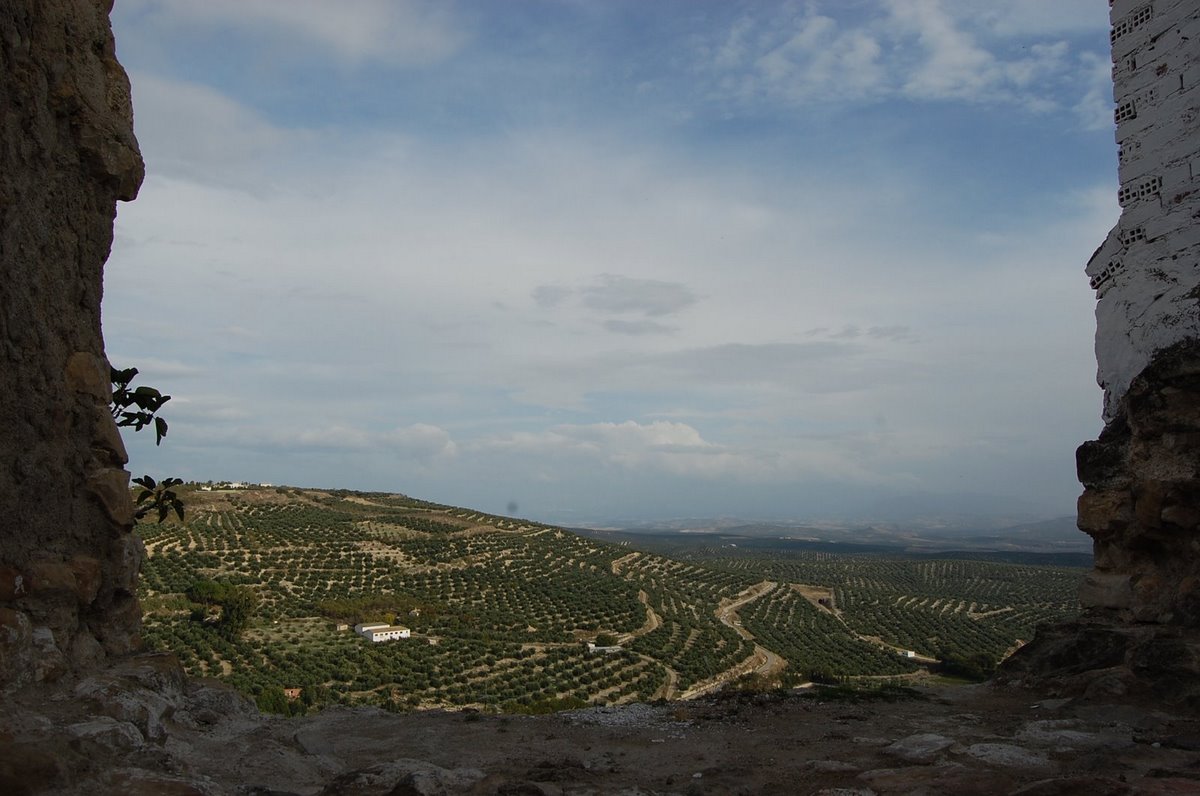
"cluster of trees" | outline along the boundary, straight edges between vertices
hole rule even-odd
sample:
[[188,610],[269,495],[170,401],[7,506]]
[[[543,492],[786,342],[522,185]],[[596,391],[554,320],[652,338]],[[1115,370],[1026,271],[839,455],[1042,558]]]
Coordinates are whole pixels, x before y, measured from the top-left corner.
[[218,609],[215,625],[218,633],[227,639],[236,639],[248,625],[253,615],[258,602],[253,592],[248,588],[210,580],[200,580],[188,587],[187,598],[200,607],[193,614],[193,618],[208,622],[211,608]]

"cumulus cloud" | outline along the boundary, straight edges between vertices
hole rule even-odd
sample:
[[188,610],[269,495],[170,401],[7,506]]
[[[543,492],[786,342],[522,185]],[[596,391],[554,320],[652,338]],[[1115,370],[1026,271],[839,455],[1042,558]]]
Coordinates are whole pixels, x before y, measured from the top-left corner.
[[[815,101],[833,104],[857,103],[903,97],[927,101],[955,101],[1014,104],[1039,112],[1062,106],[1059,91],[1078,98],[1090,91],[1090,62],[1084,53],[1074,54],[1066,40],[1060,37],[1103,28],[1103,14],[1083,14],[1082,0],[1061,4],[1036,1],[999,4],[940,0],[884,0],[877,11],[860,18],[834,13],[836,4],[811,2],[798,11],[789,6],[773,15],[745,15],[731,22],[722,39],[702,46],[703,69],[712,70],[714,97],[740,104],[779,103],[806,106]],[[1015,36],[1044,38],[1016,51],[1009,44]]]
[[1046,91],[1037,85],[1039,78],[1061,74],[1068,49],[1066,42],[1037,43],[1025,55],[1005,57],[985,47],[940,0],[889,0],[890,24],[916,44],[920,56],[911,64],[902,86],[903,92],[917,99],[1018,102],[1035,109],[1042,109],[1052,103]]
[[379,441],[383,446],[400,455],[410,457],[422,463],[428,463],[438,460],[449,459],[457,456],[458,446],[444,429],[430,424],[419,423],[385,432],[379,435]]
[[582,459],[625,469],[656,471],[709,478],[725,475],[752,476],[763,473],[759,454],[731,449],[705,440],[697,429],[689,424],[662,420],[645,423],[630,420],[618,423],[608,422],[576,425],[564,424],[539,432],[525,432],[495,436],[481,441],[473,446],[475,452],[547,456],[559,459]]
[[846,29],[831,17],[819,14],[810,6],[800,13],[784,13],[780,18],[768,21],[745,16],[733,22],[724,40],[716,44],[709,55],[719,74],[718,92],[742,102],[752,102],[760,100],[798,102],[814,98],[857,99],[878,93],[885,85],[881,44],[869,30]]

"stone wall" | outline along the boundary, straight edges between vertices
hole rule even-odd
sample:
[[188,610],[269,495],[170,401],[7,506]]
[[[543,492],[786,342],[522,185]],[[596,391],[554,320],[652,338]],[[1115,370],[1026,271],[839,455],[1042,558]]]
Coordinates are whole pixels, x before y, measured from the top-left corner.
[[1121,219],[1086,267],[1097,296],[1096,351],[1107,425],[1099,441],[1086,444],[1078,451],[1078,471],[1086,490],[1079,501],[1079,527],[1095,538],[1096,567],[1079,594],[1084,608],[1116,612],[1121,621],[1200,626],[1200,505],[1195,494],[1200,458],[1200,392],[1196,388],[1200,334],[1200,45],[1200,6],[1191,0],[1111,0],[1111,34]]
[[1045,629],[1006,664],[1006,676],[1055,685],[1068,692],[1149,692],[1159,699],[1200,704],[1200,6],[1192,0],[1111,0],[1111,33],[1121,218],[1086,267],[1097,296],[1096,351],[1106,426],[1098,440],[1082,444],[1077,453],[1077,473],[1085,488],[1078,504],[1078,525],[1094,539],[1095,565],[1079,592],[1084,614],[1076,623]]
[[111,390],[101,335],[102,268],[111,248],[116,201],[134,199],[144,171],[133,130],[128,79],[115,57],[109,18],[111,0],[6,0],[0,4],[0,385],[6,398],[0,417],[0,686],[50,679],[136,647],[141,613],[133,592],[142,550],[133,533],[125,451],[108,411]]
[[1077,452],[1078,476],[1086,488],[1079,501],[1078,525],[1094,538],[1095,570],[1087,577],[1080,593],[1081,604],[1095,611],[1107,611],[1123,623],[1177,624],[1200,629],[1200,340],[1181,342],[1159,353],[1150,367],[1134,379],[1118,408],[1117,417],[1108,424],[1098,440],[1084,444]]

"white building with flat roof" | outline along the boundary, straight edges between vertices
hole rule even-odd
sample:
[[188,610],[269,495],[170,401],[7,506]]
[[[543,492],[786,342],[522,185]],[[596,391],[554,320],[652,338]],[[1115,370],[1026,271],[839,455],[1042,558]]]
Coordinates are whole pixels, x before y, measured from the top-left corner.
[[373,642],[380,642],[410,638],[411,632],[409,628],[402,626],[391,625],[384,623],[363,623],[355,625],[355,632]]

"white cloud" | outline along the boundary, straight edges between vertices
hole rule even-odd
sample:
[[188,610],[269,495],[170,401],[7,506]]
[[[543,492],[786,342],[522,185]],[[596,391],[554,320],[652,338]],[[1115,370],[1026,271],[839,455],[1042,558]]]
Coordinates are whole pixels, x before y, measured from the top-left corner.
[[[385,453],[396,462],[419,466],[427,466],[453,459],[458,454],[458,445],[444,429],[434,425],[422,423],[380,431],[342,423],[317,426],[291,425],[277,418],[270,418],[271,427],[236,425],[227,425],[214,435],[221,444],[245,450],[344,453]],[[211,414],[204,418],[209,421],[230,420],[244,420],[244,413]],[[184,442],[194,444],[197,440],[192,432]]]
[[1082,53],[1081,58],[1082,67],[1089,77],[1086,91],[1073,108],[1085,129],[1094,130],[1111,130],[1114,126],[1113,103],[1112,64],[1110,59],[1094,53]]
[[890,22],[901,31],[915,36],[923,56],[906,77],[903,86],[905,92],[915,97],[935,99],[973,99],[1000,81],[999,67],[995,57],[978,45],[972,35],[958,28],[950,14],[944,11],[939,0],[889,0]]
[[380,442],[389,449],[403,456],[410,457],[424,464],[453,458],[457,455],[458,447],[445,430],[435,425],[419,423],[402,428],[393,429],[380,435]]
[[1018,37],[1105,33],[1108,31],[1108,18],[1104,5],[1098,0],[1007,0],[1000,2],[993,0],[953,0],[950,7],[960,19],[973,20],[979,27],[999,36]]
[[768,86],[771,94],[799,99],[816,95],[837,93],[842,98],[856,98],[876,92],[883,81],[884,74],[880,60],[883,51],[875,37],[862,30],[841,30],[832,18],[810,13],[798,19],[795,33],[757,58],[755,65]]
[[816,13],[811,6],[802,13],[784,15],[765,24],[761,18],[742,17],[733,23],[725,39],[714,47],[711,63],[722,75],[719,91],[741,102],[776,101],[801,102],[815,97],[839,100],[852,100],[880,93],[887,80],[881,62],[882,50],[875,36],[865,30],[844,30],[833,18]]
[[315,144],[315,135],[307,131],[286,129],[276,125],[254,110],[205,85],[135,72],[131,75],[135,114],[135,127],[150,174],[181,176],[197,182],[231,184],[258,192],[269,189],[272,180],[270,164],[285,161],[300,147]]
[[[1009,4],[950,2],[946,0],[883,0],[878,11],[859,20],[833,11],[845,11],[834,3],[810,2],[801,10],[741,17],[731,24],[721,40],[708,45],[701,50],[704,67],[713,72],[716,97],[741,105],[784,103],[808,108],[812,103],[847,104],[901,97],[923,100],[1015,104],[1039,113],[1064,105],[1060,92],[1082,94],[1091,80],[1088,66],[1072,55],[1070,44],[1061,37],[1105,27],[1102,8],[1088,16],[1080,3],[1072,4],[1072,14],[1039,0]],[[1011,46],[1016,36],[1042,37],[1016,51]]]
[[551,481],[555,472],[567,473],[581,469],[615,470],[650,479],[660,476],[682,477],[704,481],[731,480],[741,484],[784,484],[816,479],[830,479],[861,486],[915,486],[921,480],[896,464],[920,457],[931,441],[929,437],[883,432],[811,435],[800,438],[758,440],[753,446],[733,446],[714,443],[704,438],[698,429],[687,423],[665,420],[642,422],[630,420],[618,423],[564,424],[539,432],[519,432],[488,437],[467,446],[473,456],[524,468],[524,459],[535,460]]
[[321,48],[342,62],[352,65],[374,62],[406,66],[432,64],[451,56],[463,46],[468,37],[449,3],[426,0],[282,0],[202,0],[198,2],[178,2],[174,0],[121,0],[130,12],[147,14],[154,24],[177,30],[207,29],[213,32],[250,31],[291,51],[292,57],[310,57],[312,47]]
[[474,446],[474,451],[487,454],[545,456],[557,459],[581,459],[625,469],[655,471],[706,478],[726,476],[751,477],[763,471],[755,454],[731,450],[704,440],[699,431],[688,424],[662,420],[645,423],[630,420],[619,423],[610,422],[581,425],[560,425],[541,432],[524,432],[492,437],[481,441]]

